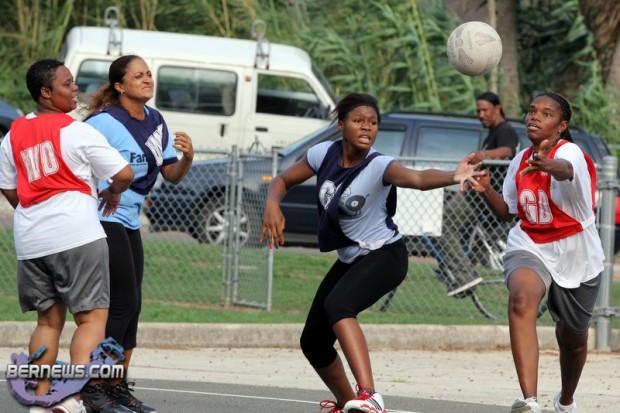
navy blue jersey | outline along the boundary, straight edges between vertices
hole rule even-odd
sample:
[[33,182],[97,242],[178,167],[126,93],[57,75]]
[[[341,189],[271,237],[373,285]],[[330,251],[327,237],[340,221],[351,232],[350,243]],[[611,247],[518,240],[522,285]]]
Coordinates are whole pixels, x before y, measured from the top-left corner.
[[[115,106],[111,106],[87,119],[86,122],[102,133],[113,147],[128,161],[134,173],[135,177],[131,187],[122,194],[120,205],[116,213],[105,218],[100,210],[100,220],[122,223],[127,228],[136,229],[140,227],[140,211],[145,197],[152,188],[162,167],[178,161],[176,151],[172,145],[173,141],[169,136],[167,127],[160,113],[153,108],[145,107],[146,116],[144,120],[138,120],[130,117],[124,109]],[[99,190],[106,189],[110,182],[99,182]]]

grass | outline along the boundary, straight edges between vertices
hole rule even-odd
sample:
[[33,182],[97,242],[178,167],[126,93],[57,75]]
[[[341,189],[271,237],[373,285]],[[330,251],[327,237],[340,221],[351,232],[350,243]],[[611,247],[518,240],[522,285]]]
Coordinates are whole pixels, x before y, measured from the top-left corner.
[[[221,278],[223,249],[218,247],[172,241],[144,239],[146,268],[143,288],[144,298],[141,322],[222,323],[303,323],[316,289],[322,278],[335,259],[334,255],[286,249],[279,250],[275,253],[271,311],[244,306],[223,306]],[[493,311],[501,315],[501,320],[494,322],[486,319],[478,313],[471,300],[446,298],[444,287],[433,278],[432,265],[415,262],[410,266],[408,275],[391,302],[388,312],[380,312],[376,306],[360,315],[360,321],[367,323],[392,324],[436,324],[449,325],[505,323],[506,296],[504,286],[480,287],[478,291],[486,305],[493,306]],[[15,260],[11,232],[0,230],[0,268],[4,269],[0,282],[0,321],[28,321],[37,319],[33,312],[21,313],[16,295],[15,278]],[[245,262],[259,263],[264,261],[264,249],[248,249],[243,252]],[[248,282],[243,296],[263,295],[264,280],[260,279],[257,283]],[[614,283],[614,298],[612,304],[620,302],[620,283]],[[547,313],[541,320],[541,324],[552,324]],[[487,278],[497,274],[482,273]]]

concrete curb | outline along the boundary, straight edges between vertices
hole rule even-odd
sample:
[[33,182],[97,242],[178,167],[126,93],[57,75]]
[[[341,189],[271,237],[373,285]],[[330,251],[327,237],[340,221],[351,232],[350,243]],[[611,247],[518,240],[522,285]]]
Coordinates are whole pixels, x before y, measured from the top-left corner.
[[[154,348],[298,348],[302,324],[215,324],[183,323],[142,323],[139,328],[138,347]],[[509,335],[507,326],[451,326],[429,325],[382,325],[370,324],[362,326],[370,348],[378,349],[437,350],[492,350],[509,348]],[[0,322],[0,347],[27,347],[30,337],[36,324],[32,322]],[[538,327],[540,350],[557,349],[553,327]],[[61,337],[61,346],[67,347],[76,327],[68,321]],[[595,334],[591,331],[589,347],[593,350]],[[614,331],[614,342],[618,343],[618,332]]]

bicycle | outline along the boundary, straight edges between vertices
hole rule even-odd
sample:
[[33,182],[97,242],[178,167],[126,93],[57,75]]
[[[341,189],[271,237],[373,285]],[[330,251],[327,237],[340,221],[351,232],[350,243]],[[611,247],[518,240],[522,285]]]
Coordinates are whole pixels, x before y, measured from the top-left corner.
[[[477,221],[471,228],[466,231],[464,246],[465,254],[474,264],[478,264],[475,272],[484,279],[475,287],[460,294],[459,298],[469,297],[482,315],[491,320],[499,319],[497,313],[507,311],[508,293],[503,274],[503,259],[506,252],[506,241],[508,232],[514,223],[508,222],[500,222],[493,219],[484,218]],[[437,260],[439,265],[435,271],[436,279],[450,286],[457,282],[456,278],[445,264],[443,258],[434,245],[433,240],[429,237],[425,237],[424,241],[431,255]],[[537,318],[541,317],[548,308],[544,301],[540,306]]]
[[[491,320],[498,320],[498,311],[505,311],[508,298],[508,292],[501,271],[503,267],[503,258],[506,249],[505,236],[494,238],[488,229],[488,223],[479,220],[469,229],[465,231],[463,248],[466,255],[481,265],[481,269],[476,268],[476,273],[483,278],[482,282],[473,288],[454,296],[458,298],[464,298],[469,297],[482,315]],[[448,287],[458,283],[457,279],[447,266],[443,257],[437,248],[432,237],[425,235],[420,238],[429,255],[437,260],[438,266],[433,271],[437,280]],[[378,309],[382,312],[386,312],[397,290],[390,291]],[[510,224],[505,224],[504,230],[506,234]],[[486,273],[480,275],[481,270]],[[473,253],[477,257],[472,257]]]
[[[514,223],[501,222],[491,223],[487,220],[481,220],[474,226],[466,247],[470,258],[482,265],[496,271],[503,271],[503,260],[506,250],[506,240],[508,232]],[[492,297],[505,296],[503,303],[506,307],[508,294],[505,284],[505,280],[503,274],[497,278],[483,278],[482,283],[478,285],[479,290],[477,296],[476,306],[484,315],[491,318],[485,313],[489,311],[482,305],[482,301],[489,302]],[[539,319],[547,310],[547,306],[546,301],[542,301],[537,316]],[[505,294],[499,294],[496,289],[497,286],[502,286]]]
[[[470,298],[479,312],[485,317],[491,320],[496,320],[500,318],[497,314],[505,311],[508,299],[508,292],[505,286],[505,281],[501,272],[503,268],[503,259],[506,249],[506,235],[510,227],[510,223],[501,223],[492,226],[487,220],[478,220],[473,226],[465,231],[463,248],[466,257],[481,265],[475,268],[475,273],[483,279],[478,285],[462,293],[456,295],[457,298]],[[438,281],[449,286],[459,283],[456,277],[445,263],[444,259],[436,247],[432,238],[425,235],[423,240],[431,256],[437,260],[439,266],[433,271]]]
[[[502,272],[503,268],[503,260],[506,250],[506,237],[513,223],[496,221],[484,218],[474,223],[471,227],[465,230],[463,236],[463,247],[465,255],[476,265],[475,273],[484,280],[476,286],[462,293],[456,294],[456,298],[470,298],[478,311],[486,318],[492,320],[497,320],[501,318],[498,314],[507,314],[508,292]],[[429,255],[437,260],[438,266],[433,270],[437,281],[449,287],[458,283],[457,278],[445,263],[444,258],[436,247],[434,239],[429,236],[422,236],[421,240],[426,248]],[[396,292],[395,288],[387,296],[378,309],[382,312],[386,312]],[[544,303],[538,313],[538,318],[547,310]]]

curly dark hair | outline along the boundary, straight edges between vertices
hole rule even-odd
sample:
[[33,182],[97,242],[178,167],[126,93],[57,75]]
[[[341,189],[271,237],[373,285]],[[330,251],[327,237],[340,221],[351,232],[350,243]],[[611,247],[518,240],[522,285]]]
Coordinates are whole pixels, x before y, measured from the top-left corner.
[[41,88],[45,87],[46,88],[51,89],[55,77],[55,73],[58,67],[63,66],[63,62],[53,59],[43,59],[32,64],[29,68],[26,75],[26,83],[30,94],[34,101],[37,102],[41,96]]
[[378,103],[375,97],[371,95],[362,93],[349,93],[337,103],[331,114],[332,118],[332,123],[336,121],[343,121],[350,112],[355,108],[361,106],[367,106],[371,107],[376,111],[379,124],[381,121],[381,115],[378,107]]

